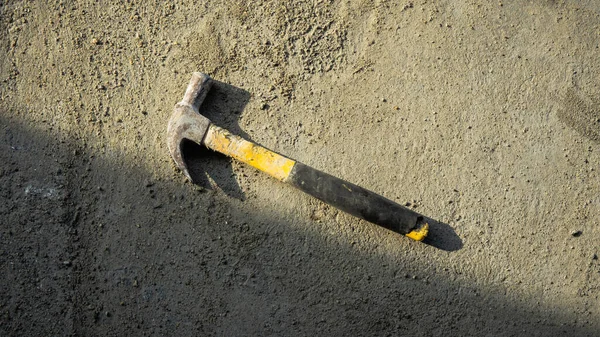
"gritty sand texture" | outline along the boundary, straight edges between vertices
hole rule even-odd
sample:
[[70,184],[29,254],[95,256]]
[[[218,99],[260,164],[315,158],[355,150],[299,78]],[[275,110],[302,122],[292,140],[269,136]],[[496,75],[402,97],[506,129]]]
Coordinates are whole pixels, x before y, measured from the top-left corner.
[[[600,3],[596,1],[365,1],[48,1],[0,1],[0,336],[600,336]],[[167,122],[193,71],[207,72],[217,81],[201,110],[218,125],[280,153],[374,191],[425,215],[432,226],[429,240],[422,244],[345,214],[244,165],[191,144],[185,150],[196,184],[188,183],[169,158],[165,140]]]

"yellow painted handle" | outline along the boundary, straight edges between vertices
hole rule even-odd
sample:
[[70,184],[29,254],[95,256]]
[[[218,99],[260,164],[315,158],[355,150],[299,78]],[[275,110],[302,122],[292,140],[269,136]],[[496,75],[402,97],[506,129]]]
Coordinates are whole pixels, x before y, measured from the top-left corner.
[[204,139],[204,144],[209,148],[215,151],[219,152],[243,162],[264,172],[281,181],[286,181],[295,163],[296,162],[265,148],[232,134],[227,130],[211,124]]

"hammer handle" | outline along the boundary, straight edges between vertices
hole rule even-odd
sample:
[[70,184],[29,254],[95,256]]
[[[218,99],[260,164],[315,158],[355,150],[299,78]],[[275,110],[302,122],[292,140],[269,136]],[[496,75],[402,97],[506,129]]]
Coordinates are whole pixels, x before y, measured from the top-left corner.
[[396,232],[403,234],[415,240],[420,241],[424,239],[428,232],[428,225],[422,222],[422,216],[415,212],[379,195],[368,190],[293,160],[232,134],[226,130],[211,124],[205,136],[204,143],[207,147],[250,165],[266,173],[283,182],[287,183],[320,200],[350,214]]

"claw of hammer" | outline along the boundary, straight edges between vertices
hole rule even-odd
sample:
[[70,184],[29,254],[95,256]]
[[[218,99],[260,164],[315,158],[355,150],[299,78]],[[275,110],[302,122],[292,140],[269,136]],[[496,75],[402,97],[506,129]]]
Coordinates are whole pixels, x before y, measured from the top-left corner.
[[212,80],[208,75],[198,72],[194,72],[182,100],[175,105],[174,112],[169,121],[167,131],[168,148],[171,155],[177,166],[186,176],[191,181],[192,179],[190,175],[185,161],[182,156],[181,147],[184,139],[190,140],[198,144],[202,144],[205,135],[210,125],[210,120],[199,113],[199,108],[206,96],[212,85]]

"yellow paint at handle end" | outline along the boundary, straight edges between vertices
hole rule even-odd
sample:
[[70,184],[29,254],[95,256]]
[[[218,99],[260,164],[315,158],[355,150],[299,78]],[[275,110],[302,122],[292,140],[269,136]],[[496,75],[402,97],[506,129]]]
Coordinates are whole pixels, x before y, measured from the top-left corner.
[[421,226],[405,235],[406,236],[416,241],[422,241],[428,234],[429,228],[429,224],[425,223],[421,225]]

